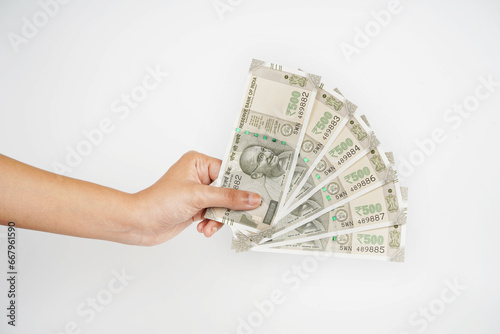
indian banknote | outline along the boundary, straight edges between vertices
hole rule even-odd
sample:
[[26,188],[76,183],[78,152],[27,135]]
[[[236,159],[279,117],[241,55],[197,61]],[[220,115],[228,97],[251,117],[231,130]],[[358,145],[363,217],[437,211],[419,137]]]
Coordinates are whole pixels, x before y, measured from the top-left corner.
[[322,83],[317,92],[308,124],[306,128],[305,136],[300,146],[300,150],[299,157],[296,168],[297,177],[294,178],[289,190],[287,200],[289,199],[291,194],[298,188],[302,188],[306,182],[312,171],[318,163],[323,155],[323,151],[330,146],[339,133],[340,129],[344,128],[348,120],[348,116],[353,114],[356,110],[357,106],[345,98],[337,91],[325,88]]
[[[397,174],[393,167],[393,156],[390,152],[386,154],[379,147],[376,148],[342,173],[336,177],[324,180],[330,182],[311,197],[306,199],[299,203],[283,218],[271,229],[272,235],[257,235],[246,232],[235,234],[240,251],[246,251],[257,245],[285,236],[300,227],[321,217],[322,220],[331,219],[331,217],[327,218],[326,214],[330,214],[333,210],[343,207],[348,203],[386,184],[397,183]],[[321,228],[318,223],[317,228]]]
[[262,244],[262,247],[274,247],[290,244],[301,243],[345,234],[395,225],[402,225],[406,223],[407,201],[408,189],[404,187],[400,187],[398,181],[392,181],[363,195],[316,218],[311,220],[291,231],[274,239]]
[[370,191],[387,183],[397,180],[397,174],[387,157],[380,147],[373,149],[354,164],[337,175],[327,178],[318,191],[314,192],[312,196],[302,199],[286,210],[290,211],[273,226],[273,238],[289,232],[300,226],[308,221],[349,202]]
[[[326,148],[318,158],[316,163],[306,176],[303,181],[290,197],[285,208],[290,208],[291,205],[297,202],[302,198],[306,198],[311,195],[320,188],[324,180],[334,175],[339,173],[344,169],[350,166],[367,154],[379,144],[379,141],[367,123],[366,116],[359,116],[351,114],[348,118],[346,124],[339,132],[332,142]],[[289,210],[283,210],[283,214]]]
[[273,224],[278,210],[283,204],[287,192],[294,178],[298,177],[298,173],[294,173],[299,153],[299,146],[304,137],[307,123],[310,116],[317,90],[320,84],[320,77],[295,70],[286,69],[281,66],[253,59],[250,67],[248,81],[244,95],[243,104],[225,154],[218,179],[218,186],[255,192],[262,197],[262,203],[258,208],[250,211],[239,211],[222,208],[207,209],[206,218],[232,225],[240,229],[256,233],[268,229]]
[[280,246],[271,248],[261,247],[252,248],[253,251],[278,253],[303,254],[322,256],[330,256],[348,258],[369,259],[390,261],[397,262],[404,262],[406,233],[406,225],[396,225],[392,226],[330,237],[294,244]]

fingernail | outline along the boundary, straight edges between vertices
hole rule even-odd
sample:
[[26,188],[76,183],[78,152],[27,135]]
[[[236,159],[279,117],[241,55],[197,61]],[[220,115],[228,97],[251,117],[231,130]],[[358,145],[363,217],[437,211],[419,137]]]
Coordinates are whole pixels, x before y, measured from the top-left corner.
[[253,207],[260,204],[261,203],[261,199],[259,195],[252,193],[250,193],[248,197],[248,204]]
[[215,234],[217,232],[218,228],[214,226],[214,227],[211,228],[211,235]]

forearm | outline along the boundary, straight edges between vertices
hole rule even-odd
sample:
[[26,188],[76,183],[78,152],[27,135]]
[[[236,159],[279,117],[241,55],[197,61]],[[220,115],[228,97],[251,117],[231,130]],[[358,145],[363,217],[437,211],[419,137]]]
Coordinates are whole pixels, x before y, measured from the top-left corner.
[[0,223],[5,224],[10,221],[14,221],[18,227],[67,235],[137,244],[141,242],[140,233],[136,231],[134,221],[138,219],[135,208],[137,204],[133,195],[91,183],[62,176],[35,168],[4,156],[0,154]]

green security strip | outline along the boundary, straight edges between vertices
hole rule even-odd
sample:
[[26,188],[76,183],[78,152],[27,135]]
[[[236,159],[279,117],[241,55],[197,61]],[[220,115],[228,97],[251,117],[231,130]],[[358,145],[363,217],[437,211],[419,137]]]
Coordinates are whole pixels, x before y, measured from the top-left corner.
[[318,173],[316,176],[317,179],[320,179],[320,175]]
[[[268,136],[264,135],[261,137],[265,140],[269,139],[268,138]],[[253,136],[255,137],[259,137],[259,135],[258,133],[254,133]],[[240,132],[241,130],[240,128],[236,128],[236,132]],[[250,134],[250,131],[245,131],[244,133],[248,135]],[[282,146],[283,145],[286,145],[286,143],[285,141],[281,141]],[[275,138],[272,139],[273,142],[277,142],[277,139]],[[309,161],[307,158],[303,159],[307,162]]]
[[332,221],[335,221],[336,220],[336,216],[333,216],[332,219]]
[[331,198],[328,194],[326,197],[329,202],[331,199]]
[[308,158],[304,158],[304,160],[306,163],[310,160]]
[[327,187],[324,187],[322,189],[324,193],[327,189],[325,188]]

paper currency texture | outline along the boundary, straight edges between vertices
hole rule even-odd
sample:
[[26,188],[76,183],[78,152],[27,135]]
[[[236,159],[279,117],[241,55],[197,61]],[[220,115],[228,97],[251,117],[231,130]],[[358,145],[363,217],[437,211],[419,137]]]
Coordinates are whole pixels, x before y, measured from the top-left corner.
[[225,155],[219,176],[218,186],[255,192],[262,197],[261,206],[254,210],[244,212],[221,208],[212,208],[207,211],[206,218],[229,224],[241,229],[256,232],[266,230],[272,226],[278,209],[282,207],[288,189],[294,178],[299,177],[303,171],[296,167],[299,152],[298,148],[305,134],[305,125],[309,119],[320,78],[300,71],[285,69],[281,66],[253,60],[251,65],[242,107],[235,127],[232,131],[231,139]]

